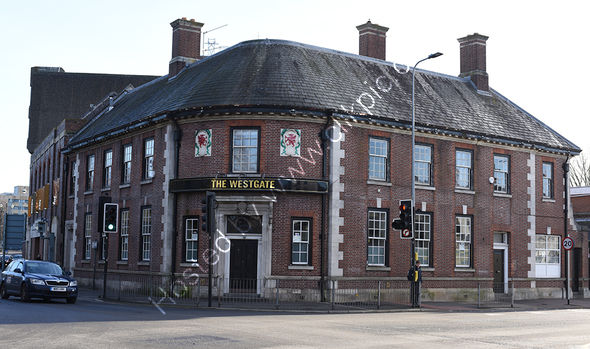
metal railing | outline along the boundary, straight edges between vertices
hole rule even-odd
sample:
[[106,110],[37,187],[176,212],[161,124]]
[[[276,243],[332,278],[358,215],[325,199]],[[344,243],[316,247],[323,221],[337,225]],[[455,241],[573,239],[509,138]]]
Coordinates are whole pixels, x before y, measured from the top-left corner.
[[[170,275],[150,274],[137,274],[107,273],[107,281],[106,298],[121,301],[140,302],[138,303],[150,302],[154,302],[166,304],[188,304],[198,306],[202,299],[206,299],[207,286],[206,279],[196,279],[189,283],[181,277],[174,277]],[[101,292],[103,291],[103,281],[102,276],[97,277],[96,284]]]
[[[220,276],[215,276],[212,283],[212,306],[219,307],[274,309],[295,309],[349,311],[371,309],[403,309],[411,306],[409,281],[399,278],[338,278],[325,280],[322,288],[319,278],[307,278],[274,277],[258,279],[239,279]],[[208,306],[208,278],[195,275],[189,279],[178,275],[174,276],[159,273],[149,274],[107,273],[107,283],[106,298],[121,301],[161,304],[180,304],[198,307]],[[475,283],[477,295],[475,301],[473,296],[464,301],[472,304],[476,301],[478,307],[514,307],[514,286],[512,281],[497,284],[491,281]],[[102,275],[97,275],[96,282],[97,290],[102,293],[103,282]],[[423,299],[427,299],[428,295],[423,293]]]

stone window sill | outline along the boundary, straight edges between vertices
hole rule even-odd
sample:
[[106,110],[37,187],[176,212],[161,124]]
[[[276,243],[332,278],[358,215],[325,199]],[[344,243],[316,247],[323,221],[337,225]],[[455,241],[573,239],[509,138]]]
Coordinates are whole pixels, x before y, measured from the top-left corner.
[[116,264],[119,265],[128,265],[128,261],[126,260],[122,261],[117,261]]
[[141,185],[147,184],[151,184],[153,181],[153,179],[149,178],[151,179],[145,179],[140,182]]
[[199,267],[199,264],[196,262],[182,262],[181,264],[180,262],[180,267],[191,268],[195,267],[193,268]]
[[475,269],[471,268],[455,268],[454,271],[457,272],[471,272],[471,273],[475,272]]
[[139,266],[149,266],[150,264],[150,262],[148,261],[141,261],[136,264]]
[[424,272],[434,272],[435,270],[435,268],[433,267],[421,267],[421,270]]
[[367,180],[367,184],[372,185],[376,185],[387,186],[391,187],[392,185],[392,183],[390,182],[374,180]]
[[239,173],[230,173],[226,175],[226,176],[230,178],[249,177],[258,178],[262,176],[260,173],[250,173],[246,172],[242,173],[241,172]]
[[93,194],[93,191],[91,190],[90,191],[86,191],[85,190],[84,195],[89,195]]
[[475,193],[476,192],[472,190],[462,189],[456,188],[455,191],[455,193],[467,194],[474,195]]
[[101,191],[102,192],[110,191],[112,189],[109,187],[105,187],[107,188],[102,188]]
[[391,268],[386,266],[367,266],[366,269],[366,271],[391,271]]
[[506,198],[512,198],[512,195],[510,194],[495,192],[494,191],[493,196],[497,197]]
[[128,188],[130,187],[130,184],[123,184],[119,185],[120,190],[121,189]]
[[416,189],[420,190],[424,190],[435,191],[436,189],[435,187],[431,186],[416,185],[415,188]]
[[543,197],[542,202],[553,203],[557,202],[556,201],[555,199],[548,198],[544,198]]
[[81,263],[84,264],[90,264],[91,261],[88,259],[84,260],[81,260]]
[[314,268],[313,266],[305,265],[289,265],[288,268],[290,270],[314,270]]

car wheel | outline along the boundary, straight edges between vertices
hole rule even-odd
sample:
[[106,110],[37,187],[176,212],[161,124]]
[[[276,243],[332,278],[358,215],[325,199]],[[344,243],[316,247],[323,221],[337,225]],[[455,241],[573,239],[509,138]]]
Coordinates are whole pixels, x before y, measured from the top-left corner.
[[20,295],[21,301],[25,302],[29,302],[30,300],[29,292],[28,291],[26,284],[23,283],[21,287],[21,291]]
[[70,298],[66,298],[68,299],[66,300],[68,304],[72,304],[76,303],[77,297],[68,297]]
[[9,298],[9,294],[7,293],[5,284],[3,283],[0,287],[0,297],[3,299],[7,299]]

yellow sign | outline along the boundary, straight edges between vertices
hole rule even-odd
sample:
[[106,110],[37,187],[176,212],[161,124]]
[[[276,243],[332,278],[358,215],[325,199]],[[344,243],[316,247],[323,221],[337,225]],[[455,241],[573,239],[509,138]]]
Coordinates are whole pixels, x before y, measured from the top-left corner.
[[211,179],[211,189],[240,189],[244,190],[271,189],[276,189],[275,184],[275,180],[265,179],[229,179],[223,178],[221,179]]

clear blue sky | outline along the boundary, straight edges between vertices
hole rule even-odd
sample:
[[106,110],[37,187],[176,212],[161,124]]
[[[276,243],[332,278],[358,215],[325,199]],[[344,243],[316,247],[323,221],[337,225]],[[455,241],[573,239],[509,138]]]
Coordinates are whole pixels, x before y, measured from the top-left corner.
[[139,74],[165,75],[171,53],[171,21],[181,17],[193,18],[205,24],[204,31],[223,25],[228,25],[206,35],[225,47],[242,41],[260,38],[286,39],[358,54],[358,33],[355,27],[368,21],[388,27],[387,60],[410,65],[432,52],[441,51],[445,56],[423,63],[422,68],[452,75],[459,73],[459,46],[456,38],[476,32],[489,36],[487,51],[487,65],[491,86],[582,148],[590,150],[590,139],[588,135],[589,115],[586,105],[590,75],[587,65],[589,55],[587,11],[584,2],[572,1],[549,2],[539,1],[312,1],[305,0],[237,1],[110,1],[45,1],[33,0],[24,2],[6,1],[0,7],[0,39],[2,76],[0,90],[2,136],[0,140],[1,153],[0,192],[9,191],[16,185],[28,185],[30,157],[26,149],[30,92],[29,79],[31,66],[59,66],[68,72]]

